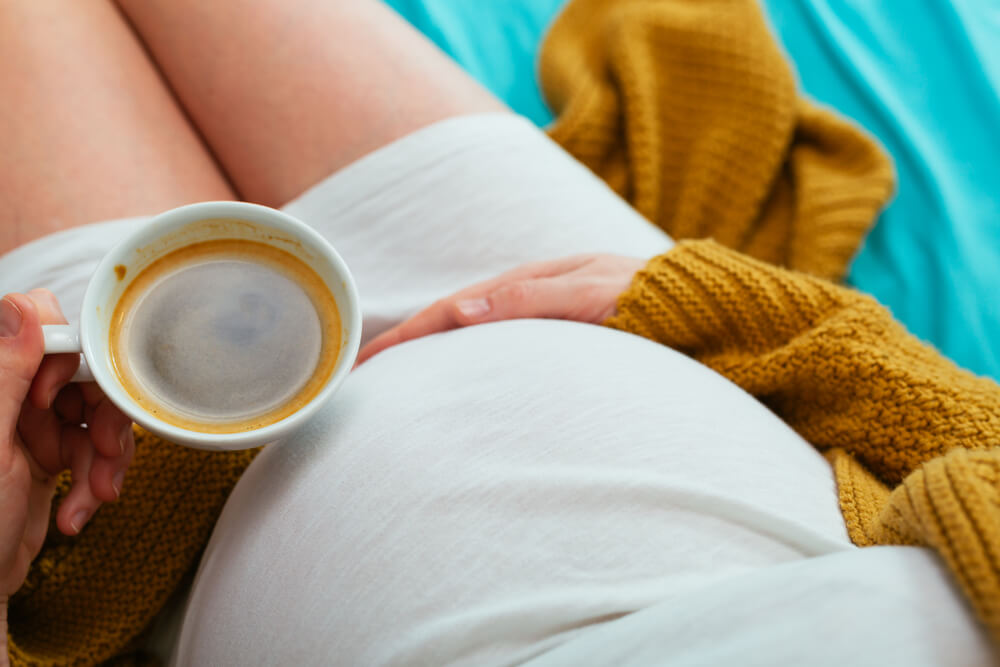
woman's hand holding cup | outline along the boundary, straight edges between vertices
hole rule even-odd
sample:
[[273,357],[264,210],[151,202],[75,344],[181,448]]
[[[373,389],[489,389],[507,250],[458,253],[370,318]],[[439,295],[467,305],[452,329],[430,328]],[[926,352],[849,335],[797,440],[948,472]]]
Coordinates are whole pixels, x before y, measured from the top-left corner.
[[54,355],[43,358],[42,324],[65,324],[65,319],[52,293],[37,289],[27,295],[11,294],[0,300],[0,517],[0,601],[4,601],[22,585],[32,560],[42,546],[48,525],[56,476],[64,469],[72,470],[73,486],[60,505],[56,521],[60,531],[70,536],[78,533],[103,502],[116,500],[121,490],[125,473],[134,451],[130,419],[110,403],[94,384],[69,384],[79,362],[79,355]]

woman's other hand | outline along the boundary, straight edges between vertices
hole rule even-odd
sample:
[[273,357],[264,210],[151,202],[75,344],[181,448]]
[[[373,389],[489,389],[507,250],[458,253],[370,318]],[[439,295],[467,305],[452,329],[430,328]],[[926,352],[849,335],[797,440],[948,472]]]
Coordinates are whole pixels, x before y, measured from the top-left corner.
[[614,313],[618,296],[627,289],[633,277],[646,263],[645,259],[602,254],[574,256],[562,259],[524,265],[490,280],[472,286],[438,301],[406,321],[376,337],[361,350],[357,364],[362,363],[387,348],[412,339],[465,326],[508,319],[533,318],[563,319],[598,324]]
[[66,322],[52,293],[37,289],[27,295],[11,294],[0,300],[0,518],[0,602],[15,592],[23,582],[31,562],[44,542],[57,473],[70,468],[73,478],[72,487],[60,505],[56,522],[61,532],[72,536],[80,531],[102,502],[116,500],[121,490],[124,474],[135,450],[130,420],[109,402],[95,384],[69,384],[79,362],[77,354],[43,356],[42,324],[60,324]]

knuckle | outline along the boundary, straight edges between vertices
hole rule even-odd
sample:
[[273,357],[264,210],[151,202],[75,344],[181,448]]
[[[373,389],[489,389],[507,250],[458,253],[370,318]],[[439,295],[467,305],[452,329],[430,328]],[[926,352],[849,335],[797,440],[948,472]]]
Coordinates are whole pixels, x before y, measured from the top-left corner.
[[506,300],[516,304],[521,304],[529,302],[534,290],[531,283],[524,281],[518,281],[506,287],[503,296]]

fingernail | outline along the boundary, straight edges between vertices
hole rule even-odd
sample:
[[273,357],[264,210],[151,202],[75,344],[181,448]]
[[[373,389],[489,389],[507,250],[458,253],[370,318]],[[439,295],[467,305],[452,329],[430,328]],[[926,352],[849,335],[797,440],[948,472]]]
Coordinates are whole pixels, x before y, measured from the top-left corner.
[[112,481],[112,485],[115,492],[116,498],[120,496],[123,483],[124,479],[125,471],[119,471],[114,477]]
[[132,431],[132,426],[130,422],[121,432],[119,436],[120,454],[124,454],[125,452],[127,443]]
[[86,510],[79,510],[72,518],[70,522],[71,526],[77,535],[79,534],[85,525],[89,517],[89,512]]
[[480,317],[486,314],[490,311],[490,302],[486,299],[473,299],[458,302],[457,307],[461,313],[467,317],[472,318]]
[[23,317],[21,311],[15,303],[5,296],[0,302],[0,338],[9,338],[16,337],[21,330]]

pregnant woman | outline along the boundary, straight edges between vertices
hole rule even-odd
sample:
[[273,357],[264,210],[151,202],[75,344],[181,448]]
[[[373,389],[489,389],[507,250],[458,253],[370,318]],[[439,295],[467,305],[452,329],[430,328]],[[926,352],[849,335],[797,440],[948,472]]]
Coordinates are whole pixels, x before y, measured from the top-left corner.
[[[0,288],[6,294],[47,287],[71,319],[78,315],[84,286],[96,262],[125,233],[163,209],[201,200],[242,199],[281,208],[314,226],[336,246],[358,279],[368,348],[332,405],[292,440],[262,451],[230,496],[193,581],[159,617],[145,645],[174,664],[754,664],[990,664],[987,636],[932,551],[906,547],[856,548],[848,538],[830,465],[815,449],[756,400],[711,370],[666,347],[598,324],[616,312],[616,298],[651,257],[678,252],[672,241],[526,121],[514,116],[377,1],[131,0],[56,3],[12,0],[0,17],[0,168]],[[81,531],[102,502],[117,499],[134,446],[124,417],[90,390],[64,389],[73,360],[40,360],[39,323],[60,320],[58,305],[43,291],[0,303],[0,567],[1,597],[14,594],[43,539],[54,472],[72,466],[76,485],[60,506],[57,528],[70,536]]]

